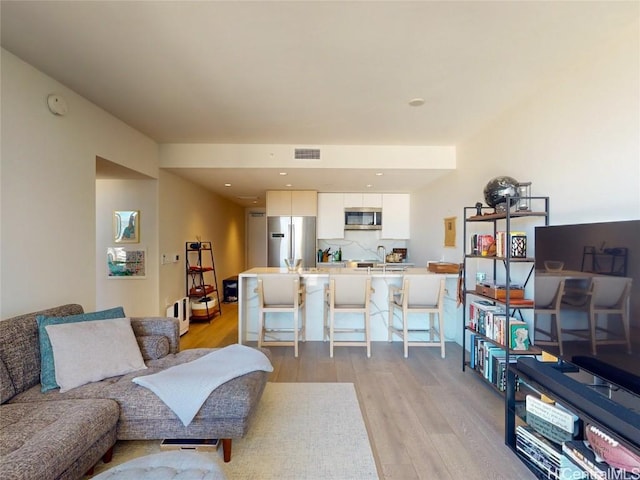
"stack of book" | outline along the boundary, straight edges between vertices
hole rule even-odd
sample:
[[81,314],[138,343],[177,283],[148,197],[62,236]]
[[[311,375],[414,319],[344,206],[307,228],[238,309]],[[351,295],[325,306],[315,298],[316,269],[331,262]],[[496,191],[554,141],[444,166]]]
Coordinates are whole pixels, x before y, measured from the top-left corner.
[[562,446],[565,442],[573,440],[580,432],[580,421],[578,416],[545,398],[541,398],[531,395],[527,395],[525,403],[526,407],[526,418],[527,426],[518,426],[516,430],[516,449],[526,459],[544,473],[547,478],[564,479],[578,479],[587,477],[586,472],[574,464],[562,451]]
[[546,478],[561,480],[576,479],[587,478],[587,473],[578,467],[565,456],[560,448],[548,440],[530,426],[521,426],[516,427],[516,449],[524,458],[543,472]]
[[[506,374],[507,370],[506,353],[504,349],[485,339],[481,335],[471,334],[470,366],[480,373],[486,380],[494,385],[499,391],[504,392],[506,389]],[[518,358],[526,355],[510,355],[509,361],[512,364],[516,363]],[[518,383],[516,380],[516,390]]]
[[[578,416],[544,396],[540,397],[527,395],[525,403],[527,426],[520,425],[516,429],[516,449],[523,458],[542,472],[546,478],[568,479],[578,479],[585,478],[603,480],[615,479],[624,480],[638,480],[640,476],[640,457],[625,447],[612,435],[593,425],[584,426]],[[587,440],[579,440],[582,429]],[[601,448],[600,456],[609,458],[600,458],[596,452]],[[594,441],[597,445],[589,444]],[[590,432],[597,432],[590,436]]]
[[470,242],[471,250],[470,254],[474,255],[491,256],[490,251],[495,242],[493,235],[487,234],[475,234],[471,236]]
[[472,302],[469,307],[469,327],[484,335],[487,335],[487,326],[491,321],[494,314],[499,313],[504,313],[504,309],[502,307],[494,305],[493,303],[485,300],[479,300],[481,301]]

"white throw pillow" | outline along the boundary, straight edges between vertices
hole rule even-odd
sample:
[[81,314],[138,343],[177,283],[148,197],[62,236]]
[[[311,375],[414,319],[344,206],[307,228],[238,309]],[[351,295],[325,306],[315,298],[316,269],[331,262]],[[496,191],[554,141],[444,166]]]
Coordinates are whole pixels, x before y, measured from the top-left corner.
[[56,382],[60,387],[60,393],[85,384],[147,368],[144,362],[130,322],[129,318],[114,319],[46,326],[53,352]]

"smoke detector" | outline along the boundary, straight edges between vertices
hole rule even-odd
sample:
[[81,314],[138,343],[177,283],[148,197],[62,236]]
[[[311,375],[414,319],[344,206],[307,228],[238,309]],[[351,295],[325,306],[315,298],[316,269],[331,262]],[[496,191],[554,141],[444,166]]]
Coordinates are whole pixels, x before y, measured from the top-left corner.
[[47,98],[47,104],[50,111],[55,115],[60,116],[64,116],[68,111],[68,107],[65,99],[61,95],[55,94],[50,94]]

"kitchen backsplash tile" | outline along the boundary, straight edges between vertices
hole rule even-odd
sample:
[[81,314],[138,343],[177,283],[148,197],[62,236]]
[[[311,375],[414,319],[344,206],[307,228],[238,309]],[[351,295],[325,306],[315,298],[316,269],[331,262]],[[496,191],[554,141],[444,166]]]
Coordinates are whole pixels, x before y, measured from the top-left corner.
[[[406,240],[390,240],[380,239],[380,232],[374,231],[345,231],[345,239],[318,240],[318,249],[325,250],[330,247],[332,253],[342,248],[342,260],[381,260],[376,248],[381,245],[385,247],[387,253],[391,253],[394,248],[406,248],[407,244]],[[408,250],[408,257],[406,261],[411,262],[411,252]]]

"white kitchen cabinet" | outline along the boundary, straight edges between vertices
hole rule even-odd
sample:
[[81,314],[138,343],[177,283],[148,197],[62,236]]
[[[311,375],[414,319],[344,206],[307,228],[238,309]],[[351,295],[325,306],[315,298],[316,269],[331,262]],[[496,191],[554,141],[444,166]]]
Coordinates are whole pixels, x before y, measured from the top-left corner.
[[344,193],[344,201],[343,208],[382,208],[382,194],[353,193]]
[[344,238],[344,194],[340,193],[319,193],[317,196],[318,207],[317,224],[317,235],[318,239],[333,239]]
[[382,227],[381,238],[386,239],[410,239],[410,194],[382,194]]
[[266,204],[267,216],[317,216],[317,192],[313,191],[267,191],[266,196]]

